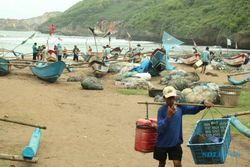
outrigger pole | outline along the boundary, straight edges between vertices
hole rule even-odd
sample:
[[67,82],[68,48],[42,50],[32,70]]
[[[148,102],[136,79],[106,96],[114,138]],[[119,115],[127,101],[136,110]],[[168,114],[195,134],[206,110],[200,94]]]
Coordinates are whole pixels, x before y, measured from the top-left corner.
[[1,121],[12,123],[18,124],[22,125],[27,126],[38,128],[46,130],[48,128],[45,126],[38,125],[27,123],[26,123],[18,121],[11,120],[2,118],[0,118],[0,122]]
[[[177,105],[192,106],[206,106],[203,104],[189,103],[174,103]],[[163,102],[138,102],[138,104],[143,104],[150,105],[148,104],[155,105],[162,105],[166,103]],[[229,108],[233,108],[233,106],[218,105],[214,105],[213,107]]]

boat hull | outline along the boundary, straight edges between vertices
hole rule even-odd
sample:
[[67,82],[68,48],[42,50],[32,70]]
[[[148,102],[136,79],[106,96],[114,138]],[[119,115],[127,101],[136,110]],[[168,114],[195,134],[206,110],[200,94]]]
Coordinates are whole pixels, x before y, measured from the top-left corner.
[[199,59],[200,61],[200,57],[199,54],[191,54],[193,55],[188,55],[184,58],[180,58],[180,59],[184,64],[191,65],[195,64]]
[[226,56],[221,59],[228,65],[233,66],[237,66],[235,67],[240,66],[244,64],[246,59],[246,55],[244,54],[242,54],[240,55],[228,57]]
[[63,71],[66,66],[64,62],[60,61],[50,64],[39,64],[35,67],[32,67],[31,69],[33,74],[37,76],[38,78],[51,83],[56,82],[57,80],[61,75]]
[[9,66],[9,61],[5,59],[1,58],[0,59],[0,76],[4,76],[8,74],[9,74],[10,71]]

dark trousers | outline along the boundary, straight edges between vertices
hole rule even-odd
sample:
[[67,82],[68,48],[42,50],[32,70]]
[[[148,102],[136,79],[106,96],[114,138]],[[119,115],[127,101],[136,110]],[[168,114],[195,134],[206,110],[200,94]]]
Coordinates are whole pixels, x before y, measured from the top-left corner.
[[78,63],[78,55],[74,54],[73,60],[75,61],[75,59]]

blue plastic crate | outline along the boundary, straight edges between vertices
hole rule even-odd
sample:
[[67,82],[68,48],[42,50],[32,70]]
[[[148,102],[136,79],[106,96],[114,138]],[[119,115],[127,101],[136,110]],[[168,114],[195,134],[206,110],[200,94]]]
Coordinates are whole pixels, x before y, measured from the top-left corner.
[[[197,164],[222,164],[225,162],[231,140],[230,127],[230,119],[226,118],[221,118],[223,119],[216,119],[202,120],[198,121],[194,130],[191,137],[190,138],[187,146],[190,147],[194,161]],[[203,134],[207,137],[217,137],[221,139],[221,140],[214,143],[215,142],[209,142],[205,141],[204,143],[200,143],[196,144],[192,143],[193,140],[195,136],[199,135]]]

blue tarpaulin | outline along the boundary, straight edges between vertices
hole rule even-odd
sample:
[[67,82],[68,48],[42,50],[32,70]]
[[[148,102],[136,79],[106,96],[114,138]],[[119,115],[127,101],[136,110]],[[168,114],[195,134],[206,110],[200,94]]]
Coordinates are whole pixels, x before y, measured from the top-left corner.
[[145,59],[141,62],[140,66],[138,66],[134,68],[131,70],[129,71],[135,71],[139,73],[141,73],[148,72],[149,68],[149,66],[150,68],[152,64],[149,59]]

